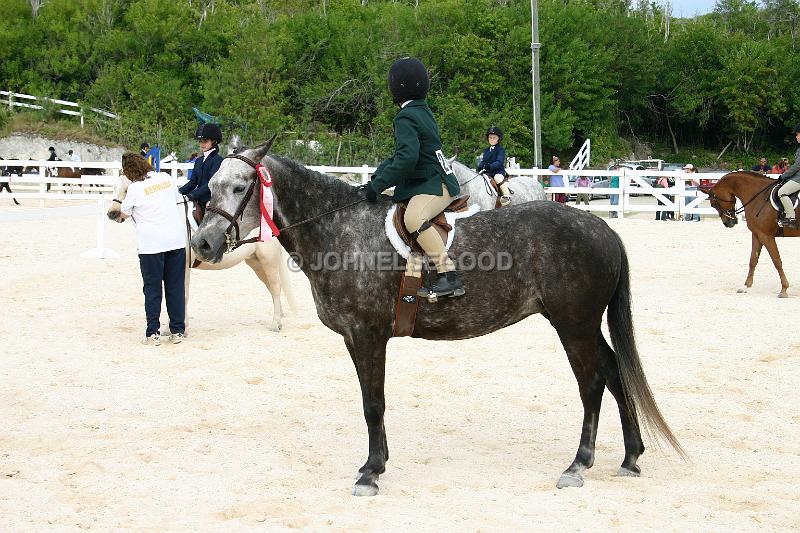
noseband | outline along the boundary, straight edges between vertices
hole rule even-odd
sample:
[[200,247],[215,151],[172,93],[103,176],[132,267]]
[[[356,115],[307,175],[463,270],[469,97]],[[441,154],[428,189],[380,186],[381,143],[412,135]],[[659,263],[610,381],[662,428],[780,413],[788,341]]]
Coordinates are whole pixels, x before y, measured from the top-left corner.
[[[733,199],[721,199],[711,190],[708,194],[713,207],[715,203],[719,208],[721,216],[738,222],[737,214],[743,211],[743,207],[739,209],[740,210],[735,209],[736,200],[735,196]],[[727,209],[723,208],[719,204],[720,201],[730,202],[732,204],[731,208]]]
[[[225,231],[226,243],[226,252],[229,252],[238,247],[249,242],[255,242],[257,238],[242,240],[238,224],[237,219],[241,220],[243,216],[243,212],[252,196],[259,178],[258,168],[259,164],[252,160],[244,156],[237,154],[232,154],[225,157],[225,159],[231,158],[238,159],[246,163],[256,171],[248,186],[247,190],[242,200],[233,215],[222,209],[209,205],[206,207],[206,211],[218,214],[230,222]],[[235,238],[231,233],[231,229],[235,229]]]

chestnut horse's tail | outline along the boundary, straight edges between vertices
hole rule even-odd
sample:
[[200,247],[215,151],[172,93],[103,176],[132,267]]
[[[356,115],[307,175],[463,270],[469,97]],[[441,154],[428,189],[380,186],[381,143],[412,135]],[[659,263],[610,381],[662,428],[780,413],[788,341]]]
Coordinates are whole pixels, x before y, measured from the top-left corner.
[[632,413],[636,413],[642,426],[655,443],[664,440],[674,448],[682,457],[686,458],[686,453],[663,417],[657,405],[643,370],[636,346],[631,311],[631,300],[628,258],[623,244],[617,235],[621,254],[621,268],[617,286],[608,307],[608,323],[612,343],[616,356],[616,361],[621,377],[625,399]]

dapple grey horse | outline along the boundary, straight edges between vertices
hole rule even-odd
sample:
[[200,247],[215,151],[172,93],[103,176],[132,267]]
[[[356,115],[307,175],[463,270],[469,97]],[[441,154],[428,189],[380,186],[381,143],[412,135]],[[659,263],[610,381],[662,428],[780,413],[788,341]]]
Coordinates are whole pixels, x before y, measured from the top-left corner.
[[[682,454],[682,448],[659,411],[641,365],[633,334],[628,259],[621,239],[600,217],[550,201],[537,201],[479,213],[459,221],[450,253],[459,263],[467,295],[435,303],[422,299],[412,337],[441,340],[465,339],[485,335],[537,313],[543,314],[557,331],[576,378],[584,411],[579,447],[574,460],[558,480],[557,487],[582,486],[582,472],[593,465],[600,408],[605,387],[611,390],[620,413],[625,452],[619,475],[639,476],[638,458],[644,451],[640,422],[654,436],[662,438]],[[376,204],[365,203],[363,191],[283,157],[267,156],[271,142],[226,158],[210,183],[214,213],[207,215],[192,240],[192,248],[204,261],[221,262],[227,245],[259,225],[258,163],[270,171],[275,204],[274,221],[282,230],[278,238],[308,278],[320,321],[342,336],[357,370],[369,440],[369,454],[353,490],[356,495],[375,495],[388,458],[384,387],[387,343],[392,335],[401,272],[382,259],[395,253],[384,233],[383,221],[392,201],[381,194]],[[510,269],[500,269],[500,262],[472,262],[471,270],[465,263],[479,253],[489,258],[511,257]],[[606,309],[613,350],[604,337],[601,326]],[[339,254],[334,266],[320,268],[320,258]]]
[[[469,204],[479,204],[481,211],[495,209],[498,195],[486,180],[491,178],[478,173],[454,159],[449,160],[453,171],[461,187],[461,194],[470,194]],[[512,200],[512,205],[539,200],[545,200],[545,193],[543,187],[533,176],[517,176],[507,182],[510,190],[513,191]]]

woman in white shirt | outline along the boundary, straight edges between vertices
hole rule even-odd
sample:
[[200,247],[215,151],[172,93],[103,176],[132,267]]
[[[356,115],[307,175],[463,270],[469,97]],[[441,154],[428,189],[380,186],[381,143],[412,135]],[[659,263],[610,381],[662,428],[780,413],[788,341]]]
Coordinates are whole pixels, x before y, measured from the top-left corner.
[[169,174],[153,172],[151,166],[140,154],[126,153],[122,159],[122,171],[131,182],[121,206],[122,219],[132,217],[137,233],[139,259],[142,276],[147,324],[144,344],[159,345],[160,316],[163,286],[169,318],[170,338],[174,344],[181,343],[185,334],[185,230],[180,211],[176,208],[177,188]]

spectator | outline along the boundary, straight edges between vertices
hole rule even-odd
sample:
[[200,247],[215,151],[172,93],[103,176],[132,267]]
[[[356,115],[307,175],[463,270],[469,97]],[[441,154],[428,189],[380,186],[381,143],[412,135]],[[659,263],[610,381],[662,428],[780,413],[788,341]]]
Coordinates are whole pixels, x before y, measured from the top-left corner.
[[[610,176],[609,187],[613,189],[619,188],[620,178],[621,177],[617,174]],[[614,206],[618,205],[619,201],[619,194],[610,194],[610,204]],[[616,211],[609,211],[609,218],[618,218],[618,212]],[[617,172],[620,168],[619,165],[613,163],[610,170]]]
[[219,168],[223,158],[219,154],[219,144],[222,140],[222,133],[218,125],[211,123],[206,123],[198,127],[195,136],[199,142],[203,155],[197,157],[190,180],[179,189],[180,193],[187,196],[191,200],[199,205],[201,212],[204,212],[206,203],[210,200],[211,195],[208,183]]
[[[656,212],[655,219],[664,221],[669,220],[675,220],[673,211],[662,210]],[[667,188],[671,187],[669,180],[666,176],[661,176],[656,179],[656,187],[668,189]],[[671,202],[675,200],[673,195],[665,195],[665,198]]]
[[[547,169],[554,174],[550,176],[549,185],[551,187],[564,187],[564,182],[563,177],[560,173],[561,169],[560,159],[556,156],[552,156],[551,163]],[[560,203],[565,204],[567,200],[566,194],[562,192],[563,193],[552,193],[552,200]]]
[[788,158],[781,158],[777,164],[772,167],[771,172],[773,174],[777,174],[779,175],[784,173],[789,166],[788,162]]
[[185,255],[186,235],[180,211],[175,208],[176,186],[169,174],[153,172],[150,165],[140,154],[126,153],[122,159],[122,171],[131,182],[121,206],[120,222],[129,217],[134,219],[137,236],[139,261],[143,282],[143,290],[145,298],[146,332],[143,344],[160,345],[160,318],[163,287],[169,319],[170,339],[174,345],[183,341],[185,333]]
[[146,159],[150,148],[149,144],[146,142],[142,142],[140,146],[140,154]]
[[[591,179],[587,176],[580,176],[576,179],[575,184],[576,188],[584,188],[591,187],[592,183]],[[582,201],[587,205],[589,204],[590,193],[585,192],[581,193],[576,193],[576,205],[580,205]]]
[[481,161],[478,166],[477,171],[489,175],[499,187],[501,192],[500,205],[505,206],[511,202],[511,194],[506,183],[507,179],[507,173],[504,167],[505,157],[506,159],[505,151],[502,145],[503,131],[498,127],[493,125],[487,131],[487,139],[489,146],[483,152]]
[[[684,205],[688,205],[696,196],[696,192],[700,182],[694,178],[686,181],[685,191],[693,194],[687,194],[684,199]],[[701,220],[699,214],[685,214],[683,220],[686,221],[695,221],[699,222]],[[697,173],[697,170],[691,163],[684,166],[683,169],[686,173]],[[761,161],[766,161],[763,157]]]
[[770,172],[772,168],[768,163],[766,158],[763,157],[759,159],[759,164],[752,167],[751,171],[763,173],[765,174]]

